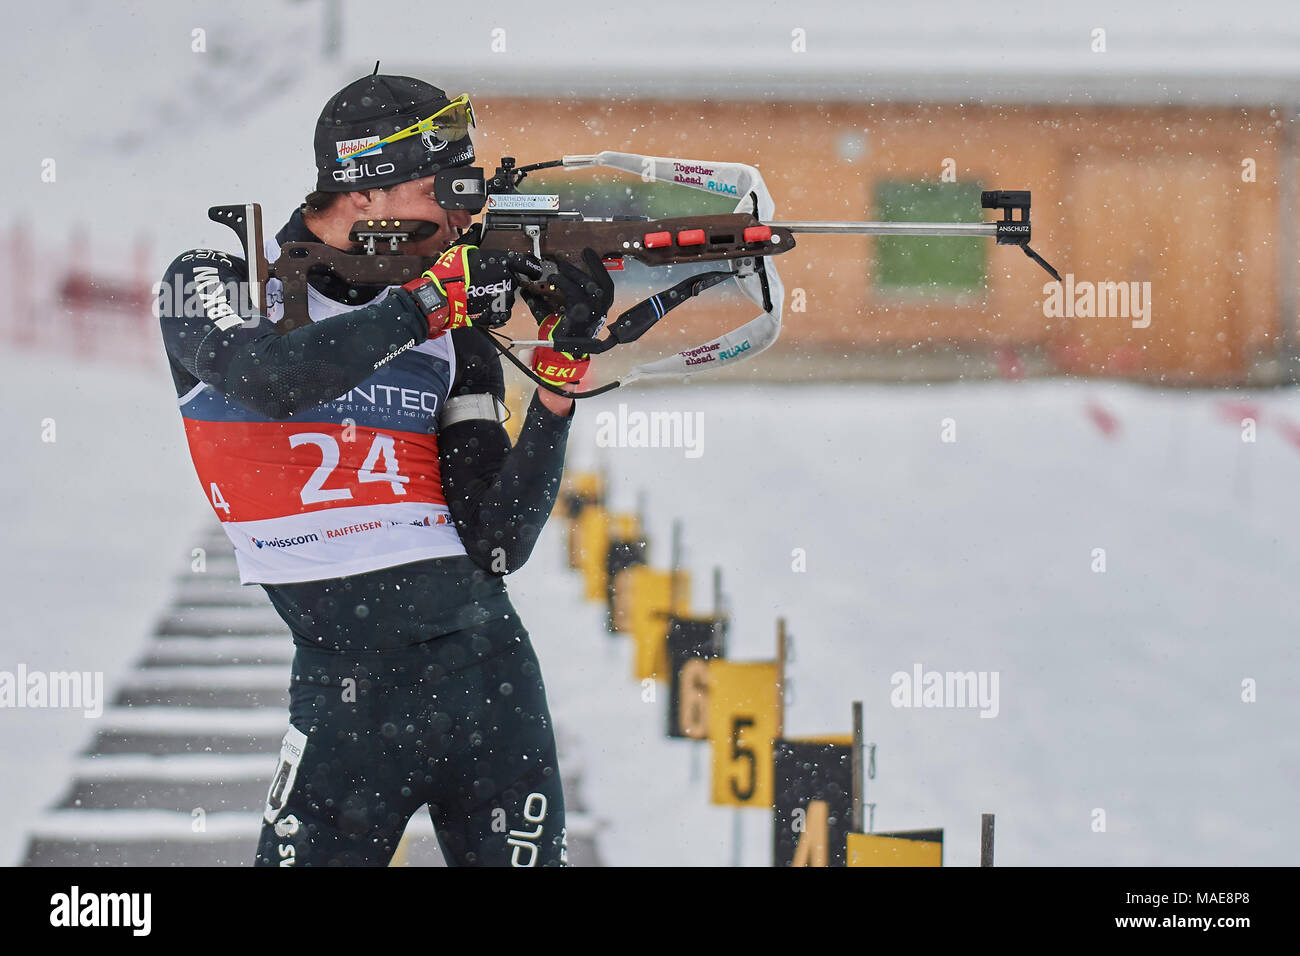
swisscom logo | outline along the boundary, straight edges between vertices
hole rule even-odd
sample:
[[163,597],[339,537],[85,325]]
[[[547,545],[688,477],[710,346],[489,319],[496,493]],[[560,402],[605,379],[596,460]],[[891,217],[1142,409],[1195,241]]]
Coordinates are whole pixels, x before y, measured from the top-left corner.
[[276,548],[287,548],[319,540],[316,533],[289,538],[259,539],[250,535],[250,538],[259,550],[265,546]]

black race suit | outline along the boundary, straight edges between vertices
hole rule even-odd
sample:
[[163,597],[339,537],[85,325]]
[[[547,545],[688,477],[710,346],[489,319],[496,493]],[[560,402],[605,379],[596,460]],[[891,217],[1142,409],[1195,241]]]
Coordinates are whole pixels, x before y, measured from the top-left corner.
[[[256,859],[258,865],[387,865],[411,814],[427,803],[445,856],[450,865],[561,865],[565,861],[563,796],[542,676],[526,631],[510,603],[502,576],[524,564],[555,501],[570,419],[552,414],[534,397],[515,447],[497,422],[478,418],[446,426],[438,435],[443,493],[467,555],[426,560],[334,579],[261,585],[292,632],[296,648],[290,684],[290,729],[272,785]],[[410,294],[395,288],[383,301],[281,334],[266,320],[222,329],[200,310],[174,308],[179,299],[161,298],[161,326],[178,397],[204,383],[267,419],[281,419],[328,402],[369,377],[379,361],[428,335],[427,322]],[[450,396],[488,392],[505,399],[500,358],[478,329],[450,331],[457,361]],[[317,291],[341,303],[368,302],[379,289],[349,286],[332,276],[311,280]],[[233,255],[197,262],[219,270],[222,283],[246,280],[246,263]],[[178,289],[194,279],[195,257],[178,257],[163,279]],[[298,211],[276,237],[279,242],[316,241]]]

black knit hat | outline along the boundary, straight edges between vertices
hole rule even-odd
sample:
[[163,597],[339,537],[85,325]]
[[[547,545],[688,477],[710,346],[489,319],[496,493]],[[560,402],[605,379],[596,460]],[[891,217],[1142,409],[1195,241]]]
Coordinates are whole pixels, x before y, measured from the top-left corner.
[[474,150],[469,136],[448,143],[429,133],[407,137],[360,156],[351,156],[383,138],[425,119],[450,102],[446,94],[435,86],[410,77],[373,74],[353,82],[334,95],[326,104],[317,123],[314,141],[317,175],[317,191],[344,192],[391,185],[432,175],[440,169],[474,163]]

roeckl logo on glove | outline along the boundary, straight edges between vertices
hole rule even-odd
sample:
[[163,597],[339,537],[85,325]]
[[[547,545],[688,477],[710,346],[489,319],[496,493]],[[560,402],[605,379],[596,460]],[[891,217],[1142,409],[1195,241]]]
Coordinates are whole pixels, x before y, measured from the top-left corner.
[[468,296],[476,296],[480,297],[484,296],[497,295],[510,291],[513,287],[513,281],[507,278],[497,283],[491,285],[469,286],[466,291]]

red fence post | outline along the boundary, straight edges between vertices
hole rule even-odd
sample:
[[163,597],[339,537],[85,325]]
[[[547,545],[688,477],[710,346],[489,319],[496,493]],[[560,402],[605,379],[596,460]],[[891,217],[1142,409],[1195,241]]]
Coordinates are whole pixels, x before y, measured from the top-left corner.
[[[89,243],[84,225],[77,225],[73,230],[70,238],[67,265],[64,271],[63,288],[77,291],[76,295],[60,296],[70,314],[70,323],[76,342],[76,351],[83,356],[90,356],[95,350],[97,343],[91,327],[92,323],[86,313],[87,296],[82,295],[82,281],[89,283],[90,258]],[[94,287],[87,285],[85,291],[91,291]]]
[[15,221],[12,227],[9,245],[10,277],[13,300],[13,310],[11,335],[16,345],[30,346],[35,338],[35,314],[32,285],[33,280],[32,257],[28,232],[22,223]]
[[153,306],[154,298],[151,294],[153,284],[149,268],[151,243],[149,237],[140,232],[137,236],[133,251],[132,274],[131,287],[138,292],[137,305],[130,314],[134,325],[139,333],[136,337],[137,347],[136,360],[142,363],[147,363],[154,352],[154,341],[153,331],[157,326]]

